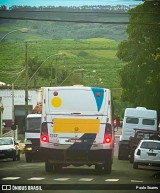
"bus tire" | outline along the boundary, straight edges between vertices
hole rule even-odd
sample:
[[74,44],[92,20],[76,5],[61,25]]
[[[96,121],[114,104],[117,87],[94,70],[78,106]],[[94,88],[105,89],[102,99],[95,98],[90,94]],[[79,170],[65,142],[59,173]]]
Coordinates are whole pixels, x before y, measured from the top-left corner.
[[27,164],[28,163],[31,163],[32,161],[31,156],[26,153],[25,155],[26,159]]
[[54,167],[54,171],[57,172],[61,171],[62,167],[60,164],[55,164]]
[[108,158],[105,162],[104,166],[104,170],[105,174],[111,174],[112,168],[112,164],[111,157],[109,160]]
[[102,171],[102,165],[98,164],[95,165],[95,170],[97,174],[100,174]]
[[52,172],[53,170],[53,164],[52,164],[47,161],[45,161],[45,171],[48,172]]

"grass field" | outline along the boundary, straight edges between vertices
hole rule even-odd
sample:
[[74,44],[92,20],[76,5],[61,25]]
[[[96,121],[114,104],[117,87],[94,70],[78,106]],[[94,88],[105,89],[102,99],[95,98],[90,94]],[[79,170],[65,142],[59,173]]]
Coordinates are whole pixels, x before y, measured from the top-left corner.
[[[36,58],[44,63],[40,68],[47,68],[50,70],[51,65],[56,70],[59,75],[61,71],[65,71],[69,74],[73,69],[83,69],[83,75],[82,72],[76,73],[72,73],[69,77],[64,83],[64,85],[81,84],[92,86],[100,86],[104,87],[111,88],[114,96],[119,97],[121,92],[120,83],[119,70],[125,65],[116,57],[116,53],[118,44],[116,41],[103,38],[98,38],[78,40],[71,39],[57,40],[48,40],[34,41],[30,36],[30,39],[26,39],[27,43],[27,50],[24,41],[13,42],[9,42],[5,41],[0,43],[0,65],[1,73],[0,71],[1,81],[11,84],[17,76],[17,72],[23,70],[27,53],[27,58]],[[42,78],[38,78],[37,82],[37,86],[45,86],[49,85],[50,77],[49,77],[44,80]],[[24,73],[17,81],[15,85],[23,87],[25,82],[24,77]],[[53,54],[53,57],[46,58]],[[60,80],[59,85],[64,80]],[[29,85],[32,86],[32,83]]]

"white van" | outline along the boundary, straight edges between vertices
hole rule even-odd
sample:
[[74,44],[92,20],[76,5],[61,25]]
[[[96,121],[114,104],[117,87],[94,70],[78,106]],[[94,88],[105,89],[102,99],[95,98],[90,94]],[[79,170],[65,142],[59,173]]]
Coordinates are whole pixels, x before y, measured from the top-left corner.
[[147,109],[144,107],[137,107],[135,108],[126,108],[124,115],[123,123],[122,128],[122,134],[120,137],[119,145],[118,158],[120,160],[126,160],[129,158],[130,152],[130,137],[133,137],[135,132],[135,129],[154,130],[157,130],[157,111],[153,110]]
[[134,129],[144,129],[153,130],[157,130],[157,111],[153,110],[147,109],[144,107],[138,107],[134,108],[126,108],[124,115],[124,118],[122,128],[122,135],[121,140],[129,140],[130,136],[134,136]]
[[41,149],[44,155],[45,159],[45,168],[47,172],[53,170],[53,165],[55,170],[61,169],[63,166],[74,165],[76,166],[87,165],[89,166],[94,165],[97,170],[101,170],[103,166],[106,173],[111,173],[112,163],[113,159],[114,141],[114,136],[112,118],[111,93],[109,89],[95,87],[73,86],[67,86],[65,87],[48,87],[44,88],[43,102],[42,107],[42,120],[40,142]]

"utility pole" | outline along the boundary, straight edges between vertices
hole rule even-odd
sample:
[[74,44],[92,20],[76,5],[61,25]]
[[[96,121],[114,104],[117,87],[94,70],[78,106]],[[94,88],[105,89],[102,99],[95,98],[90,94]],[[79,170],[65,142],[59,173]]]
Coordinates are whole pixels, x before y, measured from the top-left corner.
[[57,69],[58,71],[57,62],[58,58],[56,57],[59,55],[54,55],[56,56],[55,60],[56,58],[56,62],[55,75],[55,85],[56,87],[58,82],[57,77],[58,79],[57,74]]
[[25,43],[25,128],[26,126],[26,118],[28,114],[28,80],[29,82],[28,73],[28,46],[26,41]]

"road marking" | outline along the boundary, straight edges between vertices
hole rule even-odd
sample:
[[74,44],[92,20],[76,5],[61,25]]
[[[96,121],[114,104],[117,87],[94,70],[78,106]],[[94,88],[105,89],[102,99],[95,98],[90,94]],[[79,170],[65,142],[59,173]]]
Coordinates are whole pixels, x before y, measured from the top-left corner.
[[52,180],[59,181],[66,181],[70,179],[71,178],[57,178]]
[[4,177],[6,178],[2,178],[2,180],[16,180],[20,178],[21,177]]
[[107,179],[104,181],[115,182],[119,181],[119,179]]
[[37,177],[33,177],[26,180],[42,180],[46,178],[43,178]]
[[79,181],[92,181],[94,179],[92,178],[83,178],[79,179]]
[[144,181],[136,180],[131,180],[131,182],[137,182],[135,183],[139,182],[143,182]]

